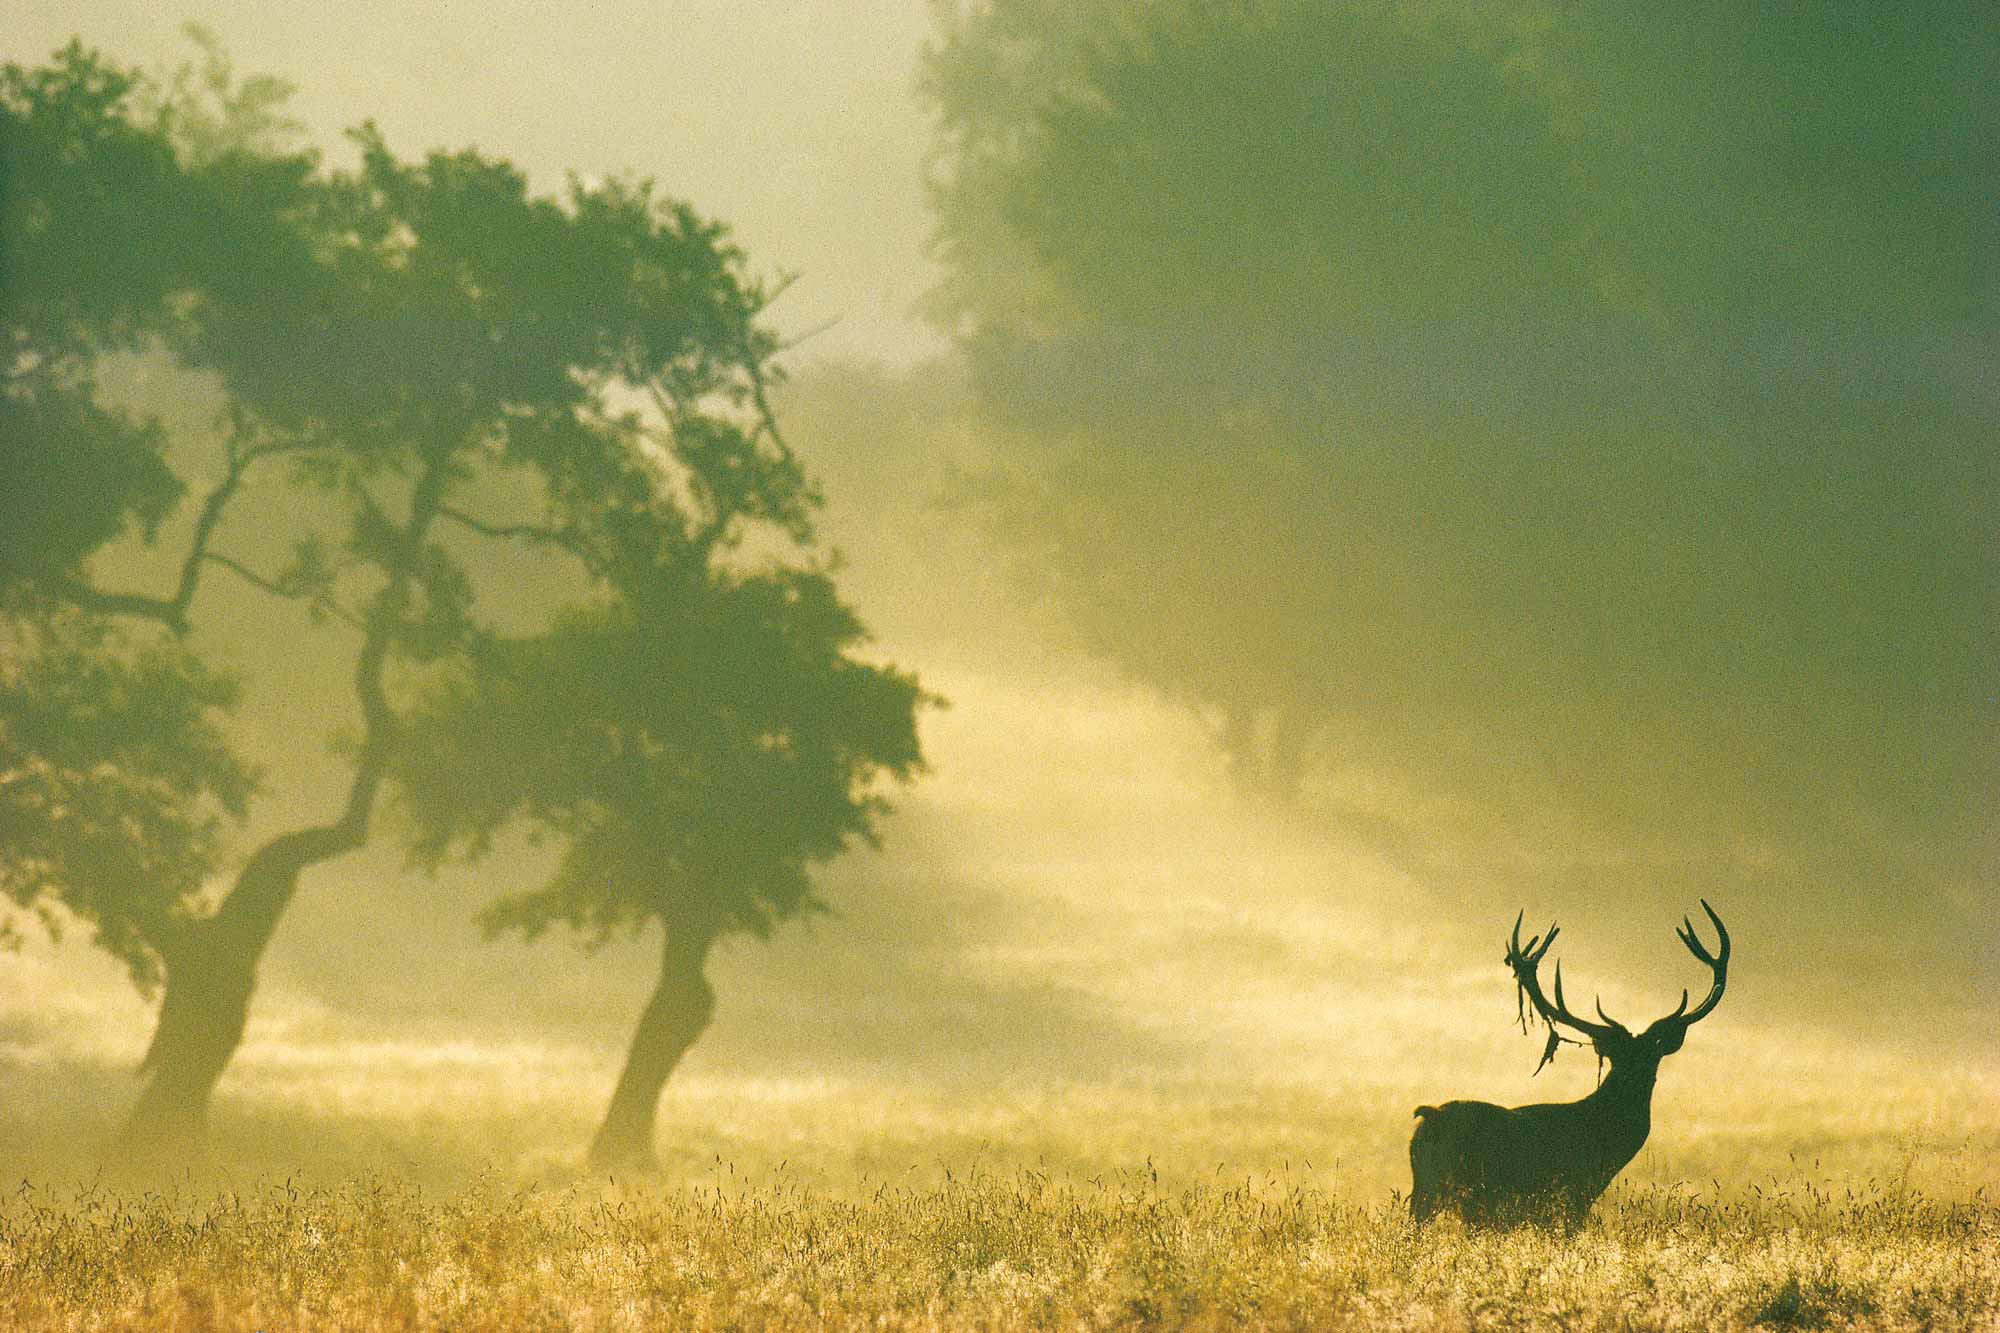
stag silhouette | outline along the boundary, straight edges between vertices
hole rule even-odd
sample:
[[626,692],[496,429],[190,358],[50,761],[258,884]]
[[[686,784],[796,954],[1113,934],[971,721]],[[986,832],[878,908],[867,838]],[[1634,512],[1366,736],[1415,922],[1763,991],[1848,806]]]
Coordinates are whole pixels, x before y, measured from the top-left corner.
[[1620,1170],[1637,1154],[1650,1132],[1650,1102],[1661,1059],[1681,1049],[1688,1027],[1711,1012],[1724,994],[1731,939],[1714,909],[1701,902],[1719,937],[1719,950],[1711,956],[1687,917],[1675,933],[1713,975],[1710,994],[1691,1012],[1685,990],[1678,1009],[1635,1035],[1597,1006],[1598,1023],[1577,1018],[1564,1005],[1560,961],[1556,964],[1553,1005],[1543,994],[1536,970],[1559,932],[1553,923],[1545,935],[1520,941],[1523,912],[1517,920],[1504,958],[1516,977],[1517,993],[1549,1027],[1549,1038],[1535,1073],[1550,1062],[1560,1043],[1587,1044],[1560,1029],[1577,1031],[1611,1067],[1594,1092],[1578,1101],[1505,1108],[1484,1102],[1460,1101],[1416,1108],[1417,1125],[1410,1144],[1412,1216],[1419,1224],[1441,1210],[1455,1210],[1470,1226],[1544,1222],[1574,1229]]

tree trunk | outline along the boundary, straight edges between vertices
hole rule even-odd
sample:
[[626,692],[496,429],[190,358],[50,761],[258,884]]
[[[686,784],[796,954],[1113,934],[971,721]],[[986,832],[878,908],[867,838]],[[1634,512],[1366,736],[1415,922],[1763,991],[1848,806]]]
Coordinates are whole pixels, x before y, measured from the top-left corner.
[[165,954],[166,978],[158,1024],[140,1071],[149,1079],[116,1147],[129,1165],[187,1162],[204,1147],[208,1109],[216,1086],[243,1038],[258,965],[304,869],[356,845],[351,828],[335,826],[300,831],[272,839],[250,859],[216,916],[196,924]]
[[714,929],[667,926],[659,984],[643,1012],[605,1118],[588,1154],[589,1165],[596,1170],[656,1170],[654,1135],[660,1094],[669,1076],[712,1020],[716,997],[703,972],[714,935]]
[[383,565],[389,576],[368,611],[364,638],[356,659],[354,684],[365,727],[356,769],[341,816],[333,824],[296,830],[271,839],[251,856],[215,916],[192,926],[176,942],[161,942],[167,977],[158,1026],[141,1070],[150,1077],[118,1145],[137,1160],[182,1161],[203,1146],[208,1110],[216,1086],[242,1040],[258,965],[307,868],[363,846],[397,724],[382,682],[411,595],[416,555],[441,504],[451,472],[449,451],[431,453],[413,491],[410,515],[402,530],[402,552]]
[[189,1160],[204,1146],[208,1108],[215,1088],[244,1035],[249,1000],[255,983],[256,957],[239,948],[232,950],[206,932],[169,961],[157,1027],[141,1070],[147,1081],[116,1148],[129,1166],[164,1165]]

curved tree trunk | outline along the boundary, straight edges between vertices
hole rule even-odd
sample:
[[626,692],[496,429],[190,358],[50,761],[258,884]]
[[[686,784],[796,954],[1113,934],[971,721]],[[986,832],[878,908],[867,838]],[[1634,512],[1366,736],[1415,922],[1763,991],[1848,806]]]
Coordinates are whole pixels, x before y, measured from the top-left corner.
[[386,665],[411,597],[417,553],[442,501],[450,475],[449,450],[432,454],[413,490],[409,518],[401,529],[403,552],[387,565],[388,577],[369,609],[354,671],[354,686],[365,726],[356,769],[341,816],[331,824],[294,831],[271,839],[251,855],[216,915],[195,925],[163,952],[167,973],[158,1026],[140,1070],[150,1078],[117,1145],[137,1161],[177,1161],[201,1147],[214,1089],[242,1040],[257,967],[297,889],[303,870],[364,845],[397,722],[383,687]]
[[588,1162],[596,1170],[656,1170],[654,1137],[660,1094],[669,1076],[712,1020],[716,996],[703,971],[715,933],[712,927],[667,926],[659,984],[643,1012],[605,1118],[590,1148]]
[[344,824],[299,831],[274,838],[251,857],[217,914],[193,927],[166,955],[166,979],[157,1028],[140,1070],[148,1079],[118,1145],[129,1158],[141,1161],[179,1161],[202,1145],[212,1093],[243,1038],[258,965],[305,869],[359,845],[359,830]]
[[205,1137],[207,1111],[212,1092],[241,1041],[255,979],[255,956],[225,952],[206,934],[191,940],[168,961],[162,1002],[155,1033],[140,1071],[148,1080],[115,1148],[128,1165],[169,1164],[199,1149]]

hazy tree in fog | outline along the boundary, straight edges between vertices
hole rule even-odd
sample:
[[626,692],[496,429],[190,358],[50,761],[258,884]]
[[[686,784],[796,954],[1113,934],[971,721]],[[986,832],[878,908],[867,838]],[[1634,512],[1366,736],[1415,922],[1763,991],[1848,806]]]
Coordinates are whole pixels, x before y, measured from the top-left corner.
[[1535,841],[1645,849],[1678,866],[1707,853],[1758,880],[1795,865],[1798,883],[1852,895],[1884,875],[1927,880],[1948,901],[1991,845],[1990,766],[2000,743],[1986,660],[1996,587],[1993,362],[1991,67],[2000,33],[1983,5],[1750,9],[1738,5],[1186,3],[1181,0],[978,0],[946,15],[924,81],[937,112],[938,315],[965,339],[997,460],[993,509],[1024,558],[1107,658],[1211,716],[1248,781],[1289,797],[1304,788],[1419,856],[1445,828],[1516,838],[1545,875]]
[[[197,589],[214,568],[206,548],[240,471],[273,450],[238,419],[223,480],[202,500],[204,539],[191,550],[161,553],[160,589],[126,593],[97,588],[87,577],[90,555],[130,531],[150,539],[187,496],[191,482],[171,468],[160,428],[100,399],[94,371],[104,356],[154,347],[207,367],[218,353],[191,312],[242,298],[250,268],[286,243],[279,202],[294,196],[311,164],[285,155],[219,150],[195,162],[178,158],[160,117],[137,115],[135,79],[71,45],[46,68],[0,70],[0,328],[6,336],[0,402],[0,738],[0,884],[10,902],[58,928],[64,919],[81,920],[149,992],[170,966],[195,972],[188,956],[204,933],[201,886],[224,865],[223,823],[244,816],[256,779],[219,724],[236,691],[232,679],[184,644]],[[269,83],[238,90],[246,116],[269,101]]]
[[[535,199],[511,165],[466,151],[401,162],[371,127],[355,133],[362,164],[340,172],[274,146],[271,83],[234,84],[213,52],[201,86],[148,89],[74,48],[48,69],[5,73],[6,397],[6,669],[0,677],[0,867],[9,899],[51,922],[81,916],[162,1000],[130,1135],[137,1146],[178,1146],[199,1134],[214,1087],[242,1038],[258,965],[306,870],[363,845],[391,773],[416,781],[429,771],[410,751],[445,701],[469,708],[480,691],[536,691],[517,673],[541,653],[557,690],[592,696],[573,674],[622,634],[647,646],[617,659],[622,670],[670,673],[657,699],[635,675],[615,686],[695,711],[682,727],[733,726],[752,751],[820,758],[819,743],[854,745],[856,783],[874,761],[906,773],[915,761],[913,684],[840,657],[857,632],[817,565],[767,553],[806,540],[812,493],[765,408],[773,340],[755,321],[767,298],[717,225],[639,185],[614,182]],[[352,688],[346,785],[319,795],[325,814],[239,851],[222,834],[248,810],[255,781],[225,739],[230,677],[200,654],[216,577],[298,605],[296,652],[335,666]],[[826,799],[818,786],[698,776],[690,758],[652,766],[653,805],[595,785],[657,752],[623,717],[559,714],[548,725],[576,729],[563,777],[537,768],[531,810],[574,841],[565,892],[613,869],[611,810],[629,839],[662,835],[648,822],[728,799]],[[207,374],[226,406],[211,439],[180,440],[103,402],[92,371],[114,351],[135,351]],[[483,590],[474,548],[505,545],[562,555],[590,594],[547,635],[522,645],[499,637],[491,617],[521,613],[510,589]],[[825,667],[818,693],[791,701],[822,719],[787,732],[758,688],[790,689],[800,674],[760,659],[703,657],[702,621]],[[241,506],[251,478],[297,494],[290,558],[259,565],[248,553],[272,546]],[[111,585],[94,575],[92,555],[132,529],[163,532],[150,582]],[[813,824],[810,836],[784,833],[780,858],[827,855],[842,833]],[[687,660],[745,673],[688,686]],[[810,820],[738,806],[721,820]],[[856,796],[843,827],[865,831],[868,803]],[[766,874],[773,913],[796,907]],[[763,529],[762,559],[731,554]],[[427,852],[461,825],[424,828]],[[619,751],[607,768],[586,741]]]
[[432,693],[398,769],[423,838],[418,850],[433,865],[455,850],[476,858],[509,826],[558,843],[562,853],[547,883],[500,899],[483,916],[489,934],[518,929],[531,939],[556,923],[584,932],[592,946],[657,921],[663,933],[659,983],[643,1012],[589,1160],[598,1167],[651,1166],[656,1112],[664,1082],[710,1021],[716,998],[703,972],[713,943],[730,932],[765,937],[776,923],[823,909],[808,868],[873,835],[878,774],[908,777],[921,761],[913,717],[923,697],[911,677],[849,657],[862,632],[823,570],[802,564],[740,571],[729,558],[741,530],[776,522],[803,539],[808,506],[787,460],[743,450],[743,470],[704,475],[687,506],[657,505],[654,520],[618,534],[614,550],[583,552],[614,600],[575,607],[541,636],[486,641]]

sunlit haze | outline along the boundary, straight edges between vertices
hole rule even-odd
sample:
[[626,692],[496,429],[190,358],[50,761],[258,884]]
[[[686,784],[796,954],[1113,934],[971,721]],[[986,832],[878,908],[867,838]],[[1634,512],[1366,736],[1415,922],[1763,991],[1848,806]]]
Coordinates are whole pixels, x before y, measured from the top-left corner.
[[[1787,20],[1782,34],[1701,7],[1719,36],[1565,4],[1316,7],[800,0],[286,4],[14,1],[0,17],[0,56],[34,67],[75,36],[119,65],[164,72],[200,56],[180,25],[201,23],[244,77],[274,74],[325,169],[355,170],[364,121],[399,162],[462,147],[515,164],[536,196],[639,178],[727,226],[751,279],[789,284],[768,310],[784,441],[823,494],[814,559],[868,630],[853,663],[915,675],[920,767],[879,736],[861,786],[893,807],[837,856],[805,833],[767,918],[716,927],[713,1018],[664,1085],[659,1155],[670,1173],[723,1153],[850,1177],[987,1150],[1094,1170],[1122,1159],[1196,1177],[1221,1158],[1319,1161],[1375,1195],[1406,1184],[1411,1106],[1473,1096],[1508,1105],[1589,1093],[1598,1062],[1573,1048],[1531,1082],[1543,1029],[1524,1034],[1502,949],[1520,911],[1537,933],[1555,919],[1570,1001],[1640,1027],[1711,983],[1673,931],[1707,899],[1734,937],[1728,996],[1661,1073],[1651,1178],[1777,1167],[1805,1145],[1861,1172],[1906,1136],[1941,1189],[1994,1180],[2000,847],[2000,363],[1996,363],[1990,19]],[[580,909],[572,897],[480,914],[549,880],[575,826],[426,805],[418,762],[389,772],[367,847],[308,865],[256,972],[244,1044],[216,1086],[218,1123],[276,1163],[294,1116],[364,1162],[487,1125],[459,1159],[546,1170],[580,1161],[661,971],[661,909]],[[241,678],[227,733],[263,783],[204,890],[212,906],[266,839],[339,815],[365,741],[354,685],[366,616],[322,614],[211,569],[180,644]],[[160,1004],[69,907],[19,906],[20,948],[0,955],[0,1097],[10,1124],[71,1122],[100,1141],[129,1115]],[[104,399],[162,421],[167,460],[194,480],[149,547],[133,525],[79,564],[99,586],[167,595],[218,465],[221,381],[128,346],[95,366]],[[275,463],[233,491],[217,548],[261,571],[353,504],[416,512],[394,467],[312,493]],[[506,548],[471,524],[435,531],[487,628],[532,636],[581,583],[554,540]],[[497,528],[534,521],[539,492],[517,472],[458,492]],[[0,1167],[88,1172],[90,1149],[43,1133]],[[388,701],[413,708],[458,659],[414,650]],[[751,505],[738,571],[789,540]],[[651,414],[660,401],[625,383],[607,401]],[[727,834],[751,840],[765,813],[736,809]],[[831,912],[793,911],[807,881]]]

